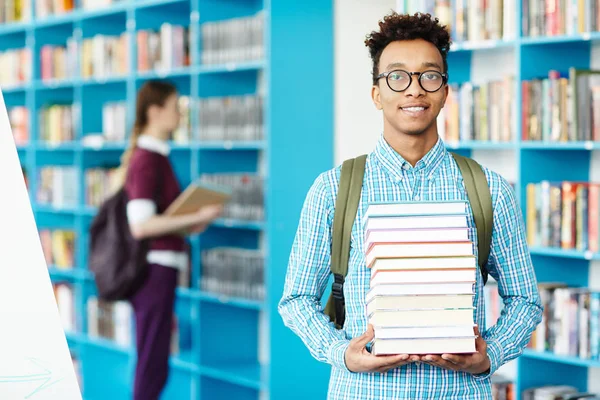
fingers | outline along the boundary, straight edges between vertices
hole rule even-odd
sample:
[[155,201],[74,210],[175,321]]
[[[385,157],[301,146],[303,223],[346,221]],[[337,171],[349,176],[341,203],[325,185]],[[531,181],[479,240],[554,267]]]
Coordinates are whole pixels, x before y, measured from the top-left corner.
[[442,356],[436,355],[428,355],[423,358],[422,357],[422,361],[430,365],[436,366],[442,368],[452,370],[460,370],[461,368],[460,366],[452,362],[446,360],[441,357]]
[[366,331],[354,341],[354,345],[356,345],[356,347],[361,349],[366,347],[366,346],[374,337],[374,331],[373,326],[369,324]]

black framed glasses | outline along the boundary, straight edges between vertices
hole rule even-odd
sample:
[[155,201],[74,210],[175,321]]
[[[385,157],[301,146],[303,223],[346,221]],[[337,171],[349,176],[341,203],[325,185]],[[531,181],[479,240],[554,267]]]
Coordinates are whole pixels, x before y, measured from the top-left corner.
[[378,74],[377,79],[385,77],[387,84],[392,91],[399,92],[405,91],[412,83],[413,75],[417,75],[419,84],[424,91],[429,92],[436,92],[448,81],[448,74],[433,70],[429,70],[422,72],[410,72],[399,69],[398,69]]

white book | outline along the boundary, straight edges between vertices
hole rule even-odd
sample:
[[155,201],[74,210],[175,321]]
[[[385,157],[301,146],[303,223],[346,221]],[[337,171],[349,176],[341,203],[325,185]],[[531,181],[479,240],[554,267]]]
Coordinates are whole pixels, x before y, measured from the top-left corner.
[[409,229],[423,229],[446,228],[461,228],[468,227],[467,214],[458,214],[456,215],[451,215],[439,216],[435,215],[425,216],[406,216],[384,217],[377,217],[365,219],[364,226],[365,232],[380,230]]
[[405,229],[373,230],[366,231],[365,243],[365,247],[368,248],[375,243],[395,243],[402,242],[406,243],[415,242],[446,242],[469,241],[468,229],[465,226],[460,228],[434,229],[419,228],[411,229]]
[[448,354],[471,353],[475,352],[475,335],[463,338],[435,338],[413,339],[374,339],[373,344],[372,352],[374,355],[395,354]]
[[474,335],[474,330],[475,324],[466,324],[464,325],[432,326],[408,327],[399,327],[379,326],[381,325],[374,326],[374,331],[375,339],[400,339],[435,338],[469,337]]
[[458,201],[424,202],[403,202],[395,203],[373,202],[368,205],[364,217],[367,219],[374,217],[405,216],[411,215],[415,216],[432,215],[442,215],[463,214],[467,212],[467,206],[465,200],[456,200]]
[[477,269],[473,268],[456,270],[417,270],[385,271],[381,271],[372,276],[371,281],[371,285],[384,284],[436,283],[443,282],[475,282]]
[[366,260],[367,267],[371,265],[375,259],[384,258],[413,257],[442,256],[468,256],[473,254],[473,243],[468,240],[463,242],[454,242],[448,243],[442,242],[420,243],[390,244],[375,244],[371,247],[367,249]]
[[382,284],[376,285],[369,289],[366,295],[366,301],[369,302],[374,296],[393,295],[431,295],[454,294],[473,294],[473,282],[459,282],[461,283],[417,284]]

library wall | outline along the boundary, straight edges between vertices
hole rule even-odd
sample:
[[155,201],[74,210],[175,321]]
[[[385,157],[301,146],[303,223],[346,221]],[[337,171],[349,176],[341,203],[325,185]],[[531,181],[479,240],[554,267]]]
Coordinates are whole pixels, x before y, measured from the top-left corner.
[[371,75],[371,61],[366,47],[364,43],[365,36],[371,31],[377,28],[378,21],[385,15],[395,8],[395,0],[375,0],[366,2],[362,0],[336,0],[334,5],[335,11],[335,56],[334,60],[335,70],[335,147],[334,160],[336,165],[348,158],[357,156],[370,151],[374,146],[382,131],[383,126],[380,113],[372,103],[370,91],[372,86]]

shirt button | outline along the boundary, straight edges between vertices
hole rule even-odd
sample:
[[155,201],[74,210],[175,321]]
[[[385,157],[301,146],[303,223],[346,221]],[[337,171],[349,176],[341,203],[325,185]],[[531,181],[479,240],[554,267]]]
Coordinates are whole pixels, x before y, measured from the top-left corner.
[[398,183],[402,181],[402,177],[396,177],[396,179],[395,179],[397,183]]
[[420,201],[420,197],[421,196],[417,195],[413,198],[417,201]]

